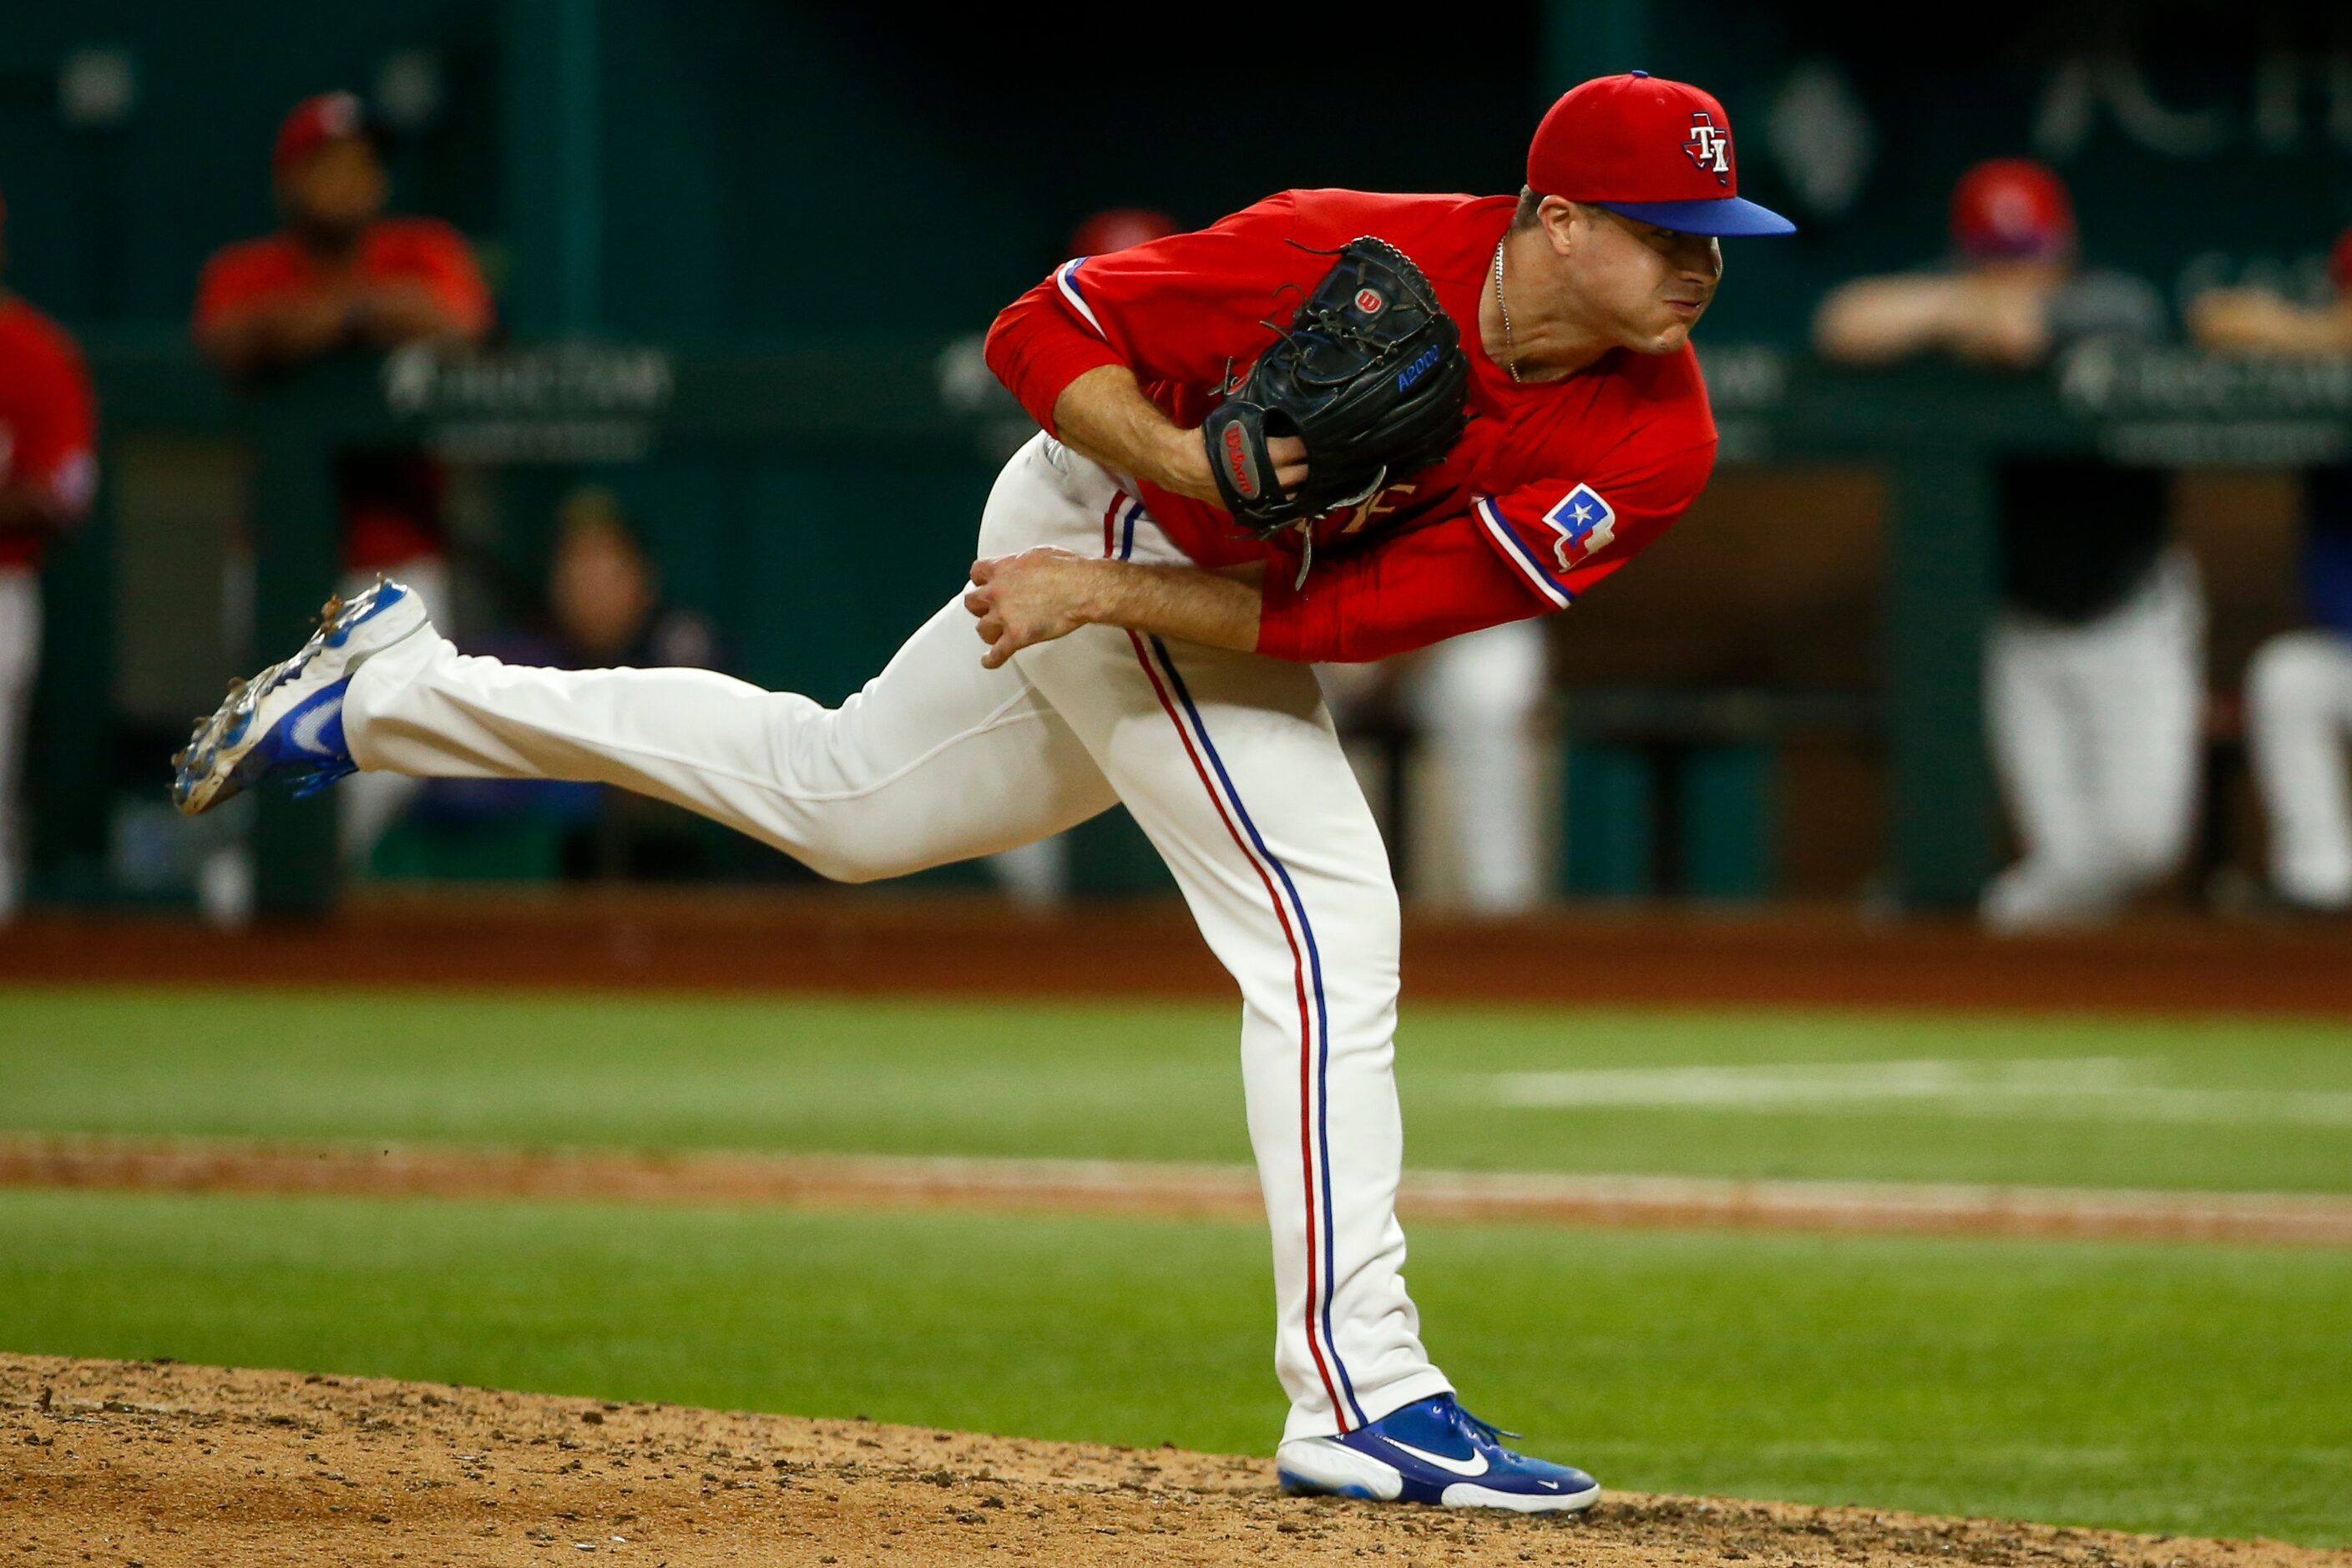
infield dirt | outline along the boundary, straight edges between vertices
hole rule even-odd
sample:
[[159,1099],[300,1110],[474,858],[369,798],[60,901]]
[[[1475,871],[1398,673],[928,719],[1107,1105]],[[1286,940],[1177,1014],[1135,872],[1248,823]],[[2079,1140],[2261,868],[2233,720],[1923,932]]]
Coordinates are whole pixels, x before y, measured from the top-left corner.
[[1532,1563],[1612,1568],[1712,1563],[1884,1568],[1944,1562],[2027,1568],[2349,1568],[2352,1552],[1772,1504],[1614,1493],[1583,1517],[1517,1518],[1279,1496],[1267,1458],[1057,1444],[840,1420],[815,1420],[316,1374],[0,1355],[0,1562],[174,1568],[182,1564],[487,1564],[578,1562],[593,1552],[677,1568],[746,1563],[919,1564],[1027,1559],[1047,1563]]

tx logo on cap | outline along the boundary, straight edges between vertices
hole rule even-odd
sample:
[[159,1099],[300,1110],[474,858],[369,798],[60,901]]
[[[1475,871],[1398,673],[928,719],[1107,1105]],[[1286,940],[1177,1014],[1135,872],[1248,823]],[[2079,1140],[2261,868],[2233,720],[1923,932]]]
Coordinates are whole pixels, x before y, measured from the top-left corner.
[[1682,144],[1685,152],[1700,170],[1713,174],[1720,185],[1728,185],[1730,179],[1730,144],[1727,132],[1715,125],[1709,111],[1693,111],[1690,135]]

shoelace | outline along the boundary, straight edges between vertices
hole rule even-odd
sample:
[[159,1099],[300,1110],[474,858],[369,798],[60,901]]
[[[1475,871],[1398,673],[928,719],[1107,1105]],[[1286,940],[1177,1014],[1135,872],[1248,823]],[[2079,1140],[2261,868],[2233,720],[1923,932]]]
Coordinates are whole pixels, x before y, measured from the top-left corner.
[[1525,1435],[1497,1426],[1475,1415],[1457,1404],[1453,1407],[1462,1425],[1469,1429],[1465,1436],[1482,1436],[1490,1443],[1498,1447],[1505,1447],[1502,1438],[1519,1439]]
[[355,763],[344,761],[322,764],[296,777],[292,793],[295,799],[307,799],[315,795],[330,785],[359,771]]

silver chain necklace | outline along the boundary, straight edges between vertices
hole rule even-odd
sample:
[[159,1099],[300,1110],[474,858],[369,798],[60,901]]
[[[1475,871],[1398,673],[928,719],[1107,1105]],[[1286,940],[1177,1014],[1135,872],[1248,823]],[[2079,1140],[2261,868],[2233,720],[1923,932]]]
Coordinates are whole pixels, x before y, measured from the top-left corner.
[[1522,384],[1522,379],[1517,359],[1513,330],[1503,287],[1503,277],[1506,239],[1498,240],[1494,255],[1493,274],[1494,291],[1506,335],[1506,353],[1507,367],[1515,384]]

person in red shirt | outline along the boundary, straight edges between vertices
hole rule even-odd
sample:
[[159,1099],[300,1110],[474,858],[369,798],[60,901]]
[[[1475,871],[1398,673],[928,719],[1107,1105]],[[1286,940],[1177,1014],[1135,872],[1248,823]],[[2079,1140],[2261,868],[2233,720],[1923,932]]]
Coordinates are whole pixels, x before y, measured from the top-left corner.
[[[386,349],[420,341],[478,342],[492,323],[488,292],[465,238],[437,218],[383,216],[389,184],[368,122],[352,94],[332,91],[302,101],[281,124],[271,163],[284,227],[278,233],[226,246],[207,261],[199,284],[193,327],[198,346],[225,374],[244,384],[257,384],[338,353]],[[394,570],[437,584],[442,575],[441,470],[420,453],[399,451],[348,454],[339,463],[346,575],[362,582]]]
[[[86,515],[96,489],[95,397],[77,344],[57,322],[0,285],[0,922],[13,915],[20,892],[21,826],[19,806],[26,729],[37,664],[41,616],[38,568],[48,542]],[[0,202],[0,274],[5,274],[5,202]]]
[[[477,342],[492,325],[490,297],[467,242],[452,226],[435,218],[383,216],[390,188],[373,132],[357,98],[346,91],[305,99],[282,121],[272,157],[274,185],[285,226],[278,233],[226,246],[206,262],[199,285],[193,324],[197,345],[223,374],[241,384],[260,384],[332,354],[385,350],[415,342]],[[398,574],[428,604],[446,607],[450,588],[442,512],[446,474],[428,455],[412,449],[350,450],[336,457],[345,590],[355,593],[382,574]],[[386,780],[345,794],[341,831],[346,860],[360,862],[414,792]]]
[[383,216],[390,185],[362,107],[350,92],[330,92],[302,101],[281,123],[271,163],[284,226],[278,233],[226,246],[206,263],[199,286],[194,327],[199,346],[225,374],[245,382],[298,366],[345,349],[387,348],[422,340],[478,342],[491,322],[489,297],[467,241],[451,226],[434,218]]
[[[1277,1373],[1291,1404],[1276,1462],[1289,1489],[1547,1512],[1589,1507],[1600,1488],[1585,1472],[1517,1454],[1462,1407],[1422,1344],[1394,1207],[1403,1141],[1392,1071],[1400,943],[1398,901],[1379,834],[1319,697],[1310,661],[1371,658],[1570,605],[1659,536],[1705,485],[1717,437],[1688,337],[1722,277],[1717,235],[1787,233],[1792,226],[1740,196],[1723,106],[1699,89],[1636,73],[1589,81],[1560,99],[1537,131],[1517,198],[1288,191],[1197,233],[1066,263],[999,317],[988,361],[1045,428],[1007,463],[985,508],[970,589],[945,604],[864,690],[835,710],[701,670],[543,670],[458,655],[398,584],[338,606],[298,660],[265,671],[197,727],[174,779],[182,809],[201,812],[272,773],[329,779],[360,769],[438,776],[588,779],[672,800],[753,835],[841,880],[867,880],[1022,845],[1124,803],[1164,857],[1208,942],[1240,986],[1247,1119],[1274,1241]],[[1228,375],[1272,341],[1262,321],[1316,283],[1335,247],[1370,232],[1414,258],[1461,328],[1473,374],[1468,428],[1448,458],[1335,514],[1274,541],[1253,537],[1221,510],[1199,426]],[[1286,485],[1315,459],[1294,440],[1275,453]]]

